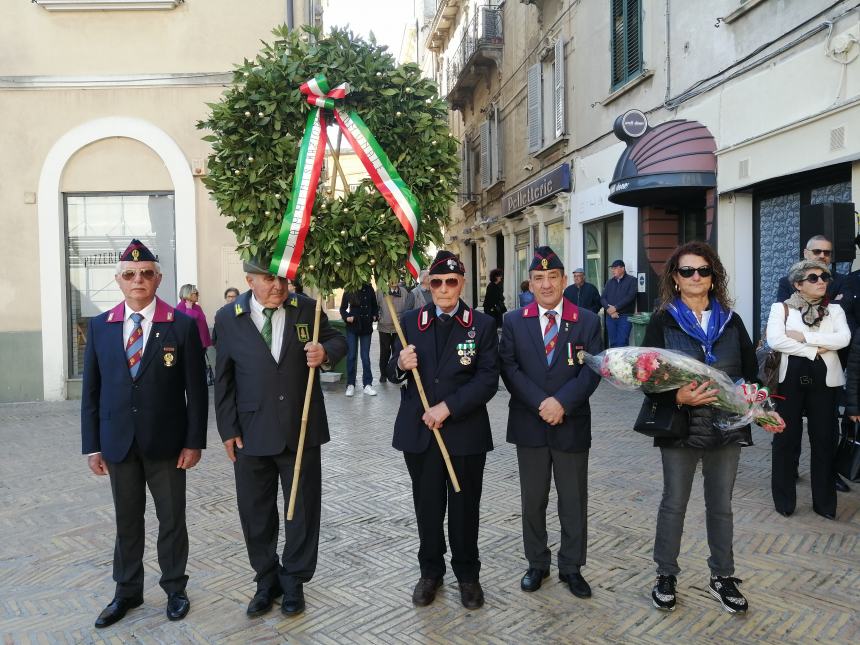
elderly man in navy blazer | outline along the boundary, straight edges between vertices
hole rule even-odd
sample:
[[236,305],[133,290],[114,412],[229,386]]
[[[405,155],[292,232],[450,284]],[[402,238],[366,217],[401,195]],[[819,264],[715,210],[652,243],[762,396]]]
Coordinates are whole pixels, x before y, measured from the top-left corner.
[[282,595],[281,610],[285,615],[298,615],[306,609],[302,585],[313,577],[317,563],[321,506],[321,445],[329,441],[329,429],[318,371],[314,379],[294,518],[284,523],[284,549],[279,562],[277,551],[280,519],[277,506],[279,480],[287,499],[293,475],[309,369],[337,364],[347,351],[346,339],[330,325],[324,313],[320,319],[319,343],[312,342],[315,301],[301,294],[290,294],[287,280],[268,272],[269,261],[257,259],[243,264],[250,289],[216,312],[215,325],[218,336],[215,388],[215,408],[218,427],[228,458],[233,462],[238,509],[250,563],[255,572],[256,591],[245,612],[252,618],[270,611],[275,599]]
[[168,596],[166,615],[171,620],[183,619],[191,606],[186,594],[188,545],[185,511],[186,470],[197,465],[206,442],[208,399],[202,346],[194,319],[177,312],[154,295],[163,278],[154,254],[138,240],[133,240],[117,264],[116,280],[125,298],[119,305],[89,321],[84,365],[81,416],[82,448],[93,474],[109,474],[115,509],[117,530],[113,566],[116,588],[115,597],[99,616],[94,626],[100,628],[113,624],[143,602],[144,516],[147,486],[151,491],[159,523],[157,550],[161,574],[160,584]]
[[[411,482],[420,543],[418,554],[420,576],[411,598],[418,607],[432,603],[444,577],[446,545],[443,525],[447,504],[448,512],[448,538],[452,550],[451,565],[459,584],[461,603],[469,610],[483,606],[484,596],[479,580],[478,526],[483,473],[487,452],[493,449],[491,430],[486,404],[498,390],[497,335],[494,318],[473,310],[459,298],[464,285],[464,267],[457,256],[444,250],[438,253],[430,269],[431,303],[403,314],[402,325],[408,346],[402,348],[398,340],[387,371],[392,382],[408,381],[401,391],[401,402],[394,428],[393,446],[403,452]],[[438,445],[431,431],[438,428],[444,440],[462,491],[454,492]],[[414,367],[418,369],[431,408],[425,412],[411,372]]]
[[559,577],[575,596],[591,597],[591,589],[579,571],[586,561],[587,494],[588,451],[591,443],[589,398],[598,385],[599,376],[583,364],[579,352],[599,353],[601,348],[599,319],[594,313],[578,307],[562,296],[566,281],[563,264],[551,247],[537,248],[529,270],[531,287],[536,302],[505,316],[500,347],[502,377],[510,394],[507,441],[516,444],[521,490],[523,538],[528,569],[521,581],[521,590],[530,592],[538,590],[549,573],[551,554],[547,545],[546,514],[551,477],[555,477],[561,533],[561,542],[558,554]]

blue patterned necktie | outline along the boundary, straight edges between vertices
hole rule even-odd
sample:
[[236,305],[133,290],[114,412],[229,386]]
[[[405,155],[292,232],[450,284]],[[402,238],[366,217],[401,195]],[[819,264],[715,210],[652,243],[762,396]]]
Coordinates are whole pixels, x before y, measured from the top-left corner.
[[555,319],[556,313],[555,311],[548,311],[544,314],[548,319],[543,336],[545,348],[547,364],[551,364],[553,357],[557,339],[558,330]]
[[126,347],[126,355],[131,377],[136,378],[139,371],[143,348],[143,332],[141,323],[143,319],[143,315],[139,313],[132,313],[130,317],[134,324],[134,326],[128,340]]

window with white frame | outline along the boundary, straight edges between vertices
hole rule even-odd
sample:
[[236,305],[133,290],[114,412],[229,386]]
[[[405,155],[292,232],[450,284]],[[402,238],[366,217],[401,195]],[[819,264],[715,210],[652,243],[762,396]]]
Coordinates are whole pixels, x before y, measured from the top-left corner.
[[500,117],[498,105],[494,103],[489,107],[487,119],[480,125],[480,157],[481,185],[483,189],[494,185],[503,179],[502,166],[502,143],[500,127]]
[[528,151],[532,153],[537,152],[559,139],[566,133],[565,122],[565,85],[564,42],[560,37],[555,42],[550,54],[540,62],[530,67],[527,73]]

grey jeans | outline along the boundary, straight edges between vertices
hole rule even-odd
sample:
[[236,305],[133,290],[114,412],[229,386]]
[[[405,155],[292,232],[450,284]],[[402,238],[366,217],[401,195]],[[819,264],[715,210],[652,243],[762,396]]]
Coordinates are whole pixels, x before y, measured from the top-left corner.
[[739,461],[740,445],[734,444],[713,449],[675,448],[661,448],[664,482],[663,496],[658,513],[654,552],[658,575],[676,575],[680,572],[678,558],[686,511],[698,462],[702,462],[707,535],[710,552],[708,563],[712,575],[729,576],[734,575],[732,495]]

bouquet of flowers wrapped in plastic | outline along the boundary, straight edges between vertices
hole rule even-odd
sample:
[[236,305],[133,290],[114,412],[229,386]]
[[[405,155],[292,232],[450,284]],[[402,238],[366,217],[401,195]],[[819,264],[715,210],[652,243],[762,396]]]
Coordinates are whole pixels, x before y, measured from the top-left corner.
[[779,433],[785,428],[784,420],[773,410],[773,403],[766,388],[759,388],[756,384],[734,383],[727,374],[679,352],[658,348],[629,346],[609,349],[596,355],[584,353],[582,357],[587,365],[616,387],[627,390],[640,390],[646,393],[657,393],[678,389],[693,382],[700,384],[707,380],[711,382],[710,388],[716,390],[717,401],[709,405],[723,413],[715,416],[714,423],[718,428],[725,431],[741,427],[753,422],[770,432]]

